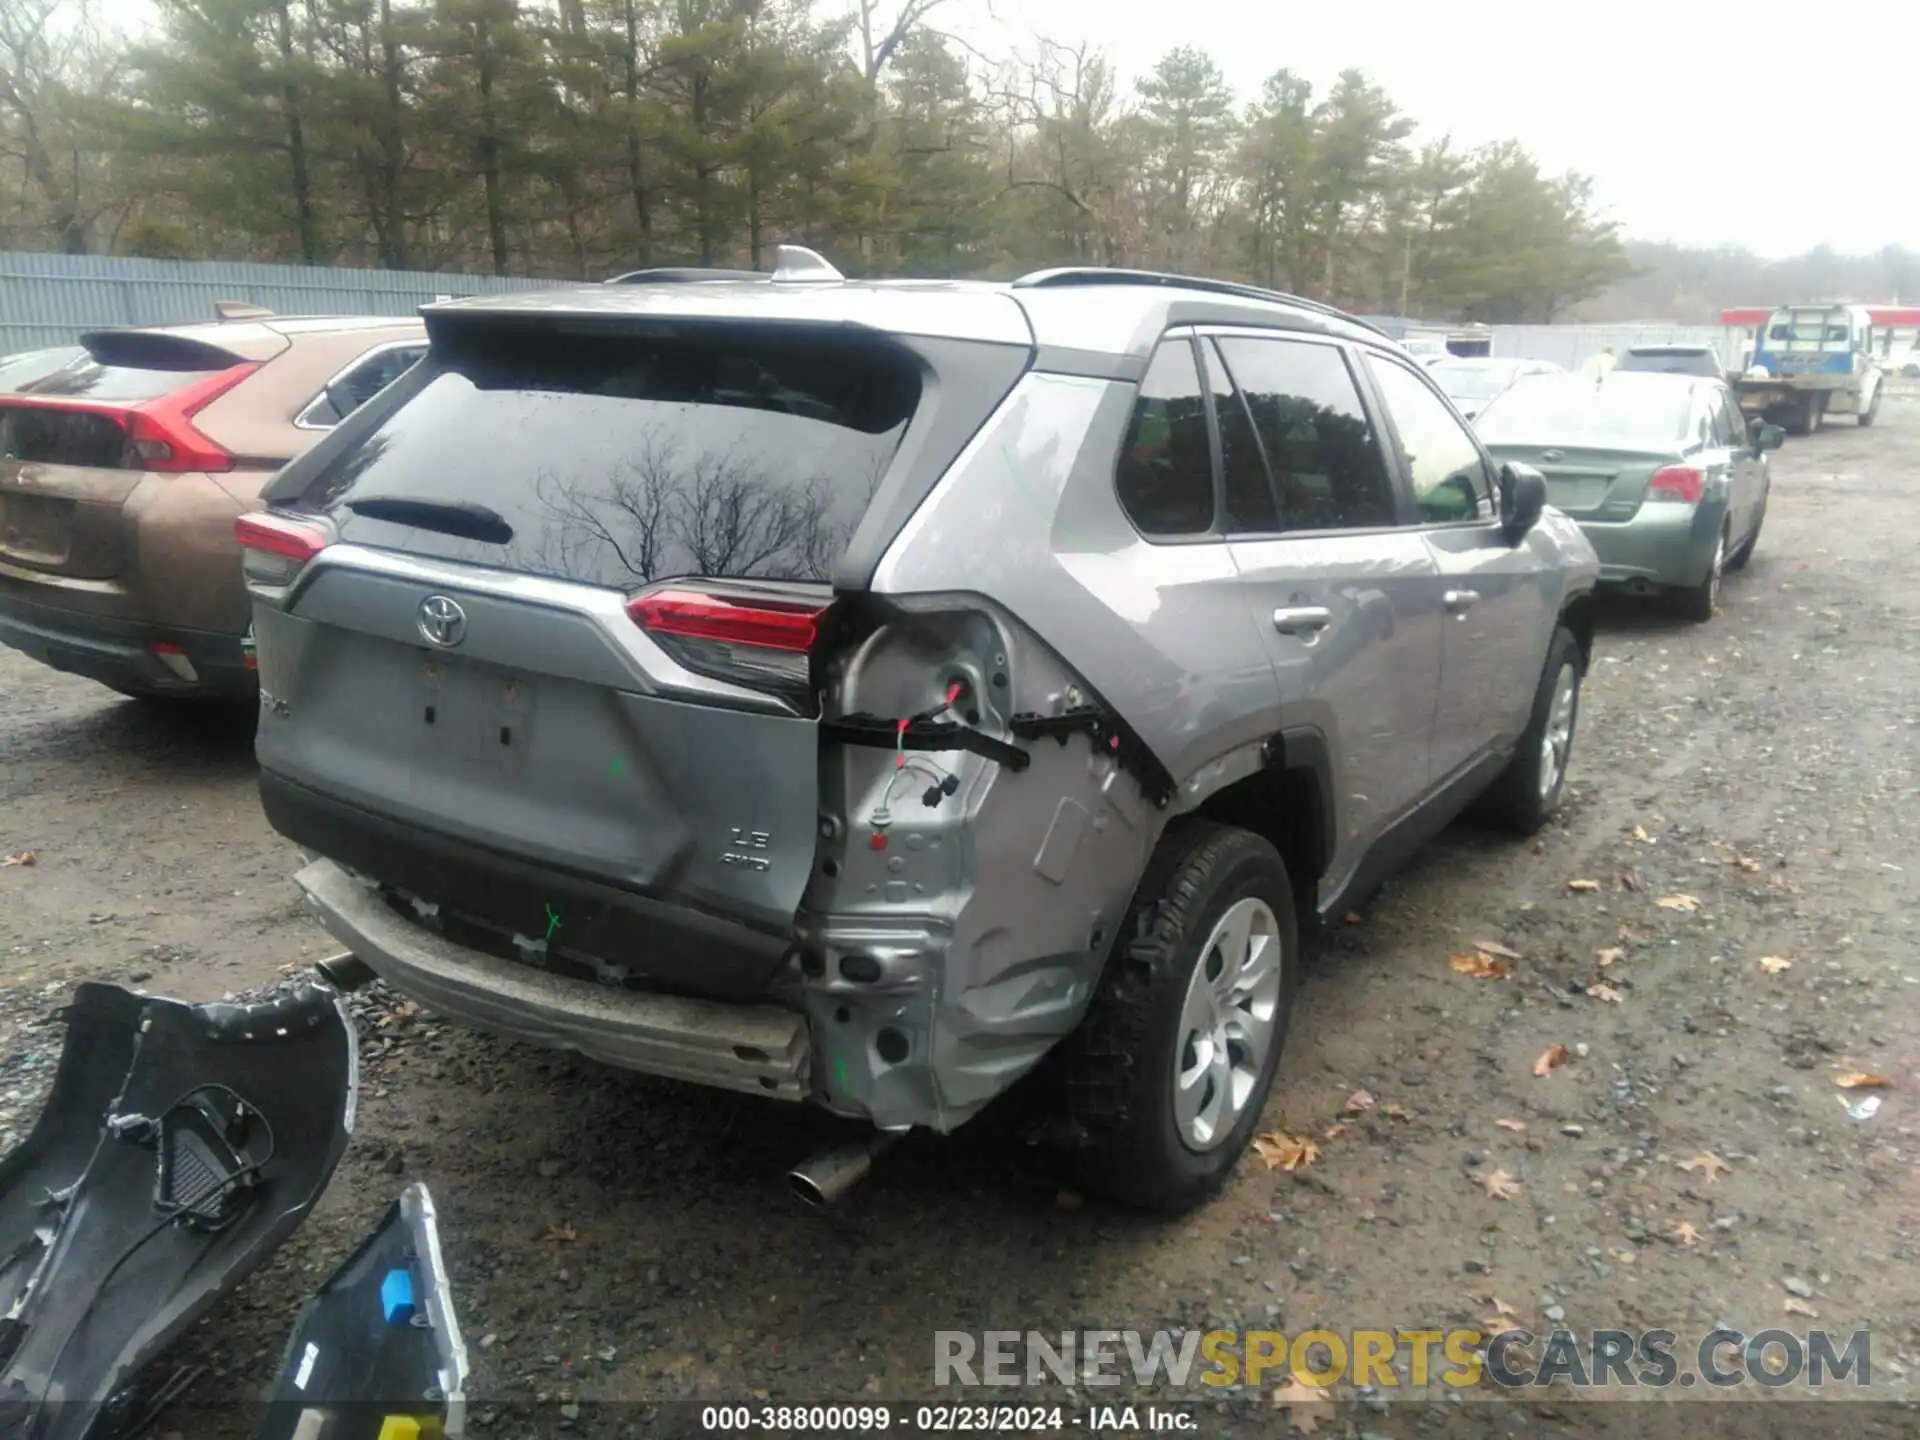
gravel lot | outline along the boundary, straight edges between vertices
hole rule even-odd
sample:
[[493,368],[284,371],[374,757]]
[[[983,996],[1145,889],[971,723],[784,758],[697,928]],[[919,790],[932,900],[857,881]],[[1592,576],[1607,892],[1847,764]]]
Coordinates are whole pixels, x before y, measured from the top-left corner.
[[[1890,398],[1873,430],[1838,422],[1778,453],[1767,532],[1713,624],[1690,628],[1637,605],[1608,609],[1588,690],[1566,813],[1530,848],[1457,826],[1309,964],[1269,1125],[1320,1144],[1317,1160],[1290,1173],[1249,1160],[1218,1202],[1178,1224],[1150,1224],[1060,1195],[998,1126],[897,1147],[840,1211],[798,1209],[781,1174],[834,1131],[826,1121],[768,1103],[683,1089],[445,1028],[378,991],[355,999],[364,1045],[360,1130],[327,1196],[295,1240],[190,1340],[204,1402],[249,1393],[271,1374],[295,1307],[412,1178],[433,1187],[487,1434],[646,1427],[633,1407],[574,1414],[578,1400],[925,1398],[935,1329],[1442,1327],[1504,1310],[1528,1326],[1871,1328],[1876,1387],[1903,1396],[1919,1363],[1920,959],[1912,944],[1920,878],[1920,516],[1920,400]],[[259,816],[248,743],[0,653],[0,852],[35,851],[38,863],[0,868],[0,1145],[22,1134],[60,1048],[57,1009],[75,981],[105,978],[196,1001],[276,983],[334,949],[295,903],[293,853]],[[1323,1433],[1382,1433],[1434,1411],[1343,1391]],[[1510,979],[1473,979],[1448,964],[1485,941],[1517,953]],[[1598,1433],[1564,1402],[1527,1420],[1528,1435]],[[1920,1417],[1863,1411],[1852,1433],[1913,1434]],[[1841,1089],[1847,1071],[1886,1077],[1883,1090]],[[1558,1044],[1568,1062],[1536,1078],[1535,1059]],[[202,1411],[183,1433],[227,1433]],[[1867,1120],[1847,1108],[1872,1094],[1882,1103]]]

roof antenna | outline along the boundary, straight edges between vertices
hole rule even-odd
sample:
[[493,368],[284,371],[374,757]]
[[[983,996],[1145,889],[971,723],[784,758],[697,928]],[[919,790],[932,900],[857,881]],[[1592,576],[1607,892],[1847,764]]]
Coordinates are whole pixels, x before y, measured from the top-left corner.
[[818,283],[844,281],[846,277],[815,251],[804,247],[783,244],[776,247],[776,263],[772,277],[774,281]]
[[215,300],[214,306],[217,317],[222,320],[256,319],[270,317],[275,313],[271,310],[248,302],[233,300]]

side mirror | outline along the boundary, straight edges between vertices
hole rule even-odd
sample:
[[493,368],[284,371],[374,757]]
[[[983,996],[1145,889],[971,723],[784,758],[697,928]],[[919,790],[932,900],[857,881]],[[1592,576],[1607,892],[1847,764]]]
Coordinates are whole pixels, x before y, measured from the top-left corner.
[[1504,465],[1500,473],[1503,533],[1510,543],[1516,544],[1526,536],[1539,520],[1547,502],[1547,489],[1544,476],[1537,470],[1524,464],[1510,462]]
[[1750,428],[1750,438],[1756,455],[1779,449],[1783,446],[1786,438],[1784,429],[1771,424],[1757,422]]

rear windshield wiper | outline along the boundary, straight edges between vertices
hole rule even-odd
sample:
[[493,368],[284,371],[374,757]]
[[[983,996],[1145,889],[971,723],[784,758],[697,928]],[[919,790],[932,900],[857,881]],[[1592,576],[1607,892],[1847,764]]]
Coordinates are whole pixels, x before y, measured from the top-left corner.
[[512,541],[515,531],[499,513],[475,502],[422,499],[397,496],[378,496],[344,501],[345,508],[367,518],[387,521],[454,536],[505,545]]

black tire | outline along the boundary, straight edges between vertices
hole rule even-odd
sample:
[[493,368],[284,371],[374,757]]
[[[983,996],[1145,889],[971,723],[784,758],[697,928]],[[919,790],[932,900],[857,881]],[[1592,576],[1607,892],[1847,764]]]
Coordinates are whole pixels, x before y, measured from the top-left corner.
[[1727,535],[1724,528],[1720,535],[1713,562],[1705,578],[1696,586],[1677,588],[1671,593],[1674,608],[1679,617],[1694,623],[1706,623],[1712,619],[1717,607],[1721,582],[1727,569]]
[[1876,387],[1873,399],[1866,410],[1857,415],[1857,423],[1859,427],[1864,428],[1870,427],[1877,418],[1883,387]]
[[[1050,1057],[1051,1101],[1063,1163],[1073,1183],[1088,1193],[1133,1207],[1167,1214],[1188,1210],[1218,1190],[1258,1128],[1286,1037],[1299,950],[1298,927],[1289,876],[1280,855],[1267,840],[1246,830],[1202,821],[1175,820],[1163,835],[1119,931],[1104,977],[1081,1023]],[[1243,1112],[1224,1138],[1202,1151],[1189,1146],[1180,1133],[1172,1095],[1184,1000],[1215,924],[1237,902],[1250,897],[1266,902],[1278,925],[1280,986],[1267,1053]]]
[[1794,411],[1792,422],[1789,427],[1791,433],[1801,436],[1810,436],[1820,428],[1824,415],[1824,406],[1818,396],[1809,396],[1804,403]]
[[[1573,632],[1563,625],[1555,631],[1540,678],[1529,720],[1507,767],[1482,798],[1479,808],[1486,817],[1515,834],[1530,835],[1542,828],[1557,809],[1562,798],[1572,743],[1577,731],[1581,688],[1587,661]],[[1545,742],[1562,674],[1572,668],[1572,710],[1567,718],[1566,746],[1551,785],[1542,787],[1546,763]]]

